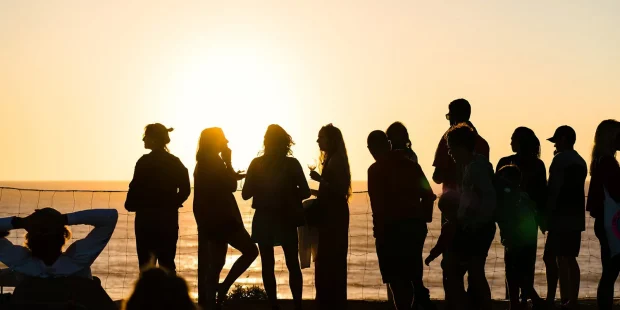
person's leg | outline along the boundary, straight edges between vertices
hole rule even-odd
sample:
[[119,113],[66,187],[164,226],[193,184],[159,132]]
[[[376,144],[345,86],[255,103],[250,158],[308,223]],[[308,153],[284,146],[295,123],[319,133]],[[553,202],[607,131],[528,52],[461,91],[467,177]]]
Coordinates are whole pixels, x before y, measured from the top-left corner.
[[206,282],[205,294],[206,296],[206,303],[209,305],[216,305],[216,294],[217,296],[217,303],[221,303],[226,297],[227,292],[218,292],[219,284],[220,274],[225,264],[228,248],[228,244],[226,241],[218,240],[210,240],[207,242],[208,250],[207,248],[208,256],[208,265],[209,267]]
[[416,304],[424,308],[431,308],[429,290],[424,286],[423,279],[423,249],[428,230],[425,222],[421,221],[415,224],[416,228],[414,232],[413,241],[414,259],[412,263],[414,268],[413,281],[414,295]]
[[241,256],[234,263],[224,281],[218,289],[218,300],[220,299],[219,295],[225,296],[228,292],[230,288],[239,277],[244,273],[259,255],[257,247],[245,229],[240,229],[229,236],[228,243],[237,250],[241,252]]
[[274,269],[275,261],[274,247],[270,244],[259,244],[259,248],[261,261],[263,282],[268,298],[273,307],[277,305],[277,286],[275,277],[275,273]]
[[594,230],[596,235],[600,243],[601,253],[602,272],[597,291],[597,299],[598,309],[605,310],[611,310],[613,305],[614,289],[614,285],[620,271],[620,257],[616,257],[616,259],[612,259],[607,237],[606,234],[603,223],[603,219],[595,219]]
[[411,281],[403,280],[405,281],[395,281],[388,284],[391,291],[393,295],[394,301],[394,305],[397,310],[408,310],[412,309],[413,300],[414,294],[414,289],[412,285]]
[[152,233],[149,226],[148,219],[144,215],[137,213],[135,219],[135,235],[136,247],[138,259],[139,267],[141,271],[145,268],[151,265],[156,263],[156,259],[154,256],[152,243],[153,239]]
[[548,232],[543,259],[545,266],[546,270],[547,288],[547,301],[550,305],[554,304],[556,296],[557,287],[559,275],[557,260],[553,250],[554,244],[554,235],[550,232]]
[[171,272],[176,273],[176,268],[175,259],[177,246],[178,236],[178,218],[170,219],[170,223],[168,223],[167,227],[160,227],[159,240],[157,240],[156,254],[158,259],[159,265],[164,268]]
[[521,304],[527,303],[527,299],[531,299],[534,307],[537,308],[544,306],[544,302],[540,296],[539,296],[534,287],[534,281],[536,258],[537,247],[534,243],[533,245],[522,248],[519,255],[518,266],[519,266],[518,271],[521,276],[519,285],[521,289]]
[[287,268],[289,272],[289,283],[291,290],[292,296],[294,301],[295,309],[301,309],[302,302],[303,284],[303,278],[301,269],[299,261],[299,256],[298,245],[296,242],[291,244],[283,244],[282,247],[284,252]]
[[[201,307],[206,308],[208,307],[207,289],[208,285],[207,283],[208,279],[210,265],[209,260],[210,253],[209,252],[209,241],[208,236],[205,231],[199,226],[198,227],[198,277],[197,281],[198,287],[198,302]],[[214,296],[211,300],[212,304],[214,301]],[[219,274],[218,277],[219,280]]]
[[571,308],[576,307],[579,290],[580,272],[578,264],[575,257],[562,256],[558,258],[558,261],[560,273],[560,285],[562,297],[562,301],[566,306]]
[[517,267],[519,257],[516,249],[510,249],[507,247],[504,248],[505,271],[508,296],[510,303],[510,309],[516,309],[519,303],[519,271]]

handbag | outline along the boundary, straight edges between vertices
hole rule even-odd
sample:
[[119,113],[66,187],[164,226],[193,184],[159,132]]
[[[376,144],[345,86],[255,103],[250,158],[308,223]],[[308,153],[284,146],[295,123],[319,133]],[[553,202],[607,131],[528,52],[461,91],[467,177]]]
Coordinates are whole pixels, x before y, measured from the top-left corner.
[[303,208],[306,222],[309,226],[318,227],[322,223],[324,216],[324,208],[322,208],[320,201],[317,197],[316,199],[309,199],[303,202]]
[[611,258],[619,254],[620,254],[620,224],[619,226],[620,218],[620,204],[613,200],[606,189],[604,189],[605,198],[604,203],[604,226],[609,246],[611,253]]

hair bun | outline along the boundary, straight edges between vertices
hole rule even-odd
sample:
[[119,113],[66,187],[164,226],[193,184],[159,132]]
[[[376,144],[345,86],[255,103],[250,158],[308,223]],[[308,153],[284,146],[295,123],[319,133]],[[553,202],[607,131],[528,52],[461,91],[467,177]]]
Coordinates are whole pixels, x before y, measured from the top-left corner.
[[170,132],[174,131],[174,128],[170,127],[172,128],[167,128],[167,131]]

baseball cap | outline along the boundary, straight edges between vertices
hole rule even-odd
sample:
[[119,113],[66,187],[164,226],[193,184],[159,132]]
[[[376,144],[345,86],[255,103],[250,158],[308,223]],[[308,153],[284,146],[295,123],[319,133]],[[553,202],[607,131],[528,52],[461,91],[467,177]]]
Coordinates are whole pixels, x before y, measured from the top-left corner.
[[561,137],[566,137],[568,141],[574,143],[576,140],[576,134],[573,128],[567,125],[564,125],[557,128],[553,136],[553,137],[546,139],[549,141],[553,143],[557,142]]

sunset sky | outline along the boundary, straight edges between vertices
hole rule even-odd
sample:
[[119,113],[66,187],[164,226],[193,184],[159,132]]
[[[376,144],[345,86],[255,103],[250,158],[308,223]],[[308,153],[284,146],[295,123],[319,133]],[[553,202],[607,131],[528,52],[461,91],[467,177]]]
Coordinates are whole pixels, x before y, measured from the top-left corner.
[[491,146],[491,162],[510,154],[510,135],[517,126],[529,126],[543,142],[543,159],[550,164],[554,146],[546,140],[558,125],[569,124],[577,130],[577,148],[587,162],[596,126],[603,119],[620,117],[620,1],[428,1],[60,1],[29,1],[0,1],[0,140],[2,144],[0,180],[130,180],[136,160],[146,152],[141,141],[144,125],[158,121],[174,129],[170,149],[193,172],[198,135],[204,127],[221,126],[230,140],[235,168],[244,169],[260,150],[265,129],[271,122],[281,124],[296,140],[294,154],[304,167],[318,157],[317,131],[328,122],[341,128],[346,140],[354,180],[364,180],[372,159],[366,148],[366,135],[374,129],[384,129],[396,119],[405,123],[423,169],[430,178],[435,147],[448,125],[445,116],[449,101],[463,96],[473,104],[473,122]]

